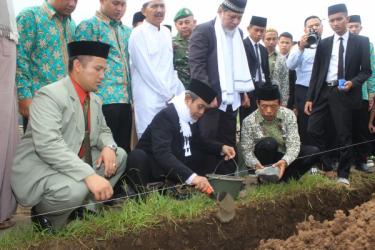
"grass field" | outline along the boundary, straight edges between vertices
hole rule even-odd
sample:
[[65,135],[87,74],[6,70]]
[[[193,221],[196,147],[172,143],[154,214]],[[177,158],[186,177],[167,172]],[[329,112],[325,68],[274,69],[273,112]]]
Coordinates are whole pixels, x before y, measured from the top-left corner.
[[[51,241],[73,241],[82,242],[89,237],[102,241],[108,240],[114,237],[120,237],[130,232],[139,232],[156,226],[164,222],[168,222],[177,223],[181,221],[187,221],[207,216],[216,210],[216,206],[215,201],[202,194],[195,193],[191,199],[183,201],[178,201],[166,196],[155,193],[150,195],[145,199],[141,201],[131,200],[126,200],[121,207],[113,208],[109,210],[103,211],[101,216],[89,217],[82,221],[75,221],[71,223],[64,229],[53,235],[35,232],[30,225],[21,226],[0,236],[0,249],[20,249],[32,247],[36,247],[44,242]],[[265,201],[274,201],[303,193],[310,193],[316,190],[333,189],[337,190],[338,195],[344,195],[351,191],[337,185],[336,183],[320,175],[305,175],[299,182],[295,181],[285,184],[262,185],[242,194],[239,200],[237,201],[239,206],[245,206],[250,203],[261,203]],[[364,177],[360,174],[353,173],[351,179],[352,187],[355,188],[368,183],[375,183],[375,175],[368,175]]]

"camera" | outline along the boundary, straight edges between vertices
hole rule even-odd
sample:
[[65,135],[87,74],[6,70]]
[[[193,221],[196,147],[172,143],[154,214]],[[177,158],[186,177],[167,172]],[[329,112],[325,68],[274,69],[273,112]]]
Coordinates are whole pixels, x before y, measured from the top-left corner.
[[317,32],[313,29],[310,29],[308,34],[307,41],[306,39],[307,45],[304,47],[309,48],[316,48],[317,46],[317,44],[319,40],[319,36]]

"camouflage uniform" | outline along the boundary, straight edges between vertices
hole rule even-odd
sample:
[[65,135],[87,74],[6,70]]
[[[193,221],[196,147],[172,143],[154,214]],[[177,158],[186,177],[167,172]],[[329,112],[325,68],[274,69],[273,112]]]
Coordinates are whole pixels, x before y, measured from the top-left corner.
[[241,134],[241,147],[245,161],[246,166],[254,168],[257,163],[260,163],[254,154],[255,144],[261,139],[267,137],[273,137],[278,142],[279,146],[278,151],[284,154],[282,158],[289,165],[296,159],[300,151],[300,146],[301,146],[297,123],[295,114],[290,110],[284,107],[280,107],[274,120],[270,127],[267,121],[263,118],[258,109],[257,110],[244,119]]
[[188,39],[185,39],[179,34],[173,38],[174,66],[178,73],[178,76],[181,81],[184,85],[186,90],[190,81],[190,71],[188,61],[189,56],[188,49]]

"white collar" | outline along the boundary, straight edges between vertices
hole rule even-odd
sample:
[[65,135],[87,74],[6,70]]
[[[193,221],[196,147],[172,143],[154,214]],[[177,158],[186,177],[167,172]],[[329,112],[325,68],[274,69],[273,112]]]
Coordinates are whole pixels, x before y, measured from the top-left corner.
[[339,35],[335,33],[334,36],[334,41],[337,42],[338,42],[340,37],[342,37],[344,41],[348,41],[349,35],[349,31],[345,31],[347,32],[341,36],[339,36]]

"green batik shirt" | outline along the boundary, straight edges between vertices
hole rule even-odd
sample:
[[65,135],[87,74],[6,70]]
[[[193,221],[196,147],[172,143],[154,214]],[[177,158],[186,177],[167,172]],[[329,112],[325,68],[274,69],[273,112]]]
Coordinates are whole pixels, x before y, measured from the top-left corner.
[[370,43],[370,58],[372,73],[371,77],[365,82],[363,83],[362,88],[362,99],[365,100],[369,100],[373,98],[374,98],[375,94],[375,55],[373,43]]
[[190,82],[190,71],[188,61],[189,56],[188,49],[188,40],[183,38],[180,34],[177,34],[177,36],[173,37],[173,41],[174,61],[174,67],[177,72],[178,72],[178,76],[181,81],[185,87],[185,89],[187,88]]
[[110,19],[100,12],[97,12],[95,17],[84,21],[79,24],[76,30],[76,40],[99,41],[110,45],[110,49],[107,61],[107,68],[104,79],[101,85],[99,85],[97,93],[102,100],[104,104],[127,103],[131,103],[131,93],[129,61],[128,42],[131,31],[132,30],[121,23]]
[[42,6],[28,8],[22,11],[17,17],[17,23],[19,35],[19,42],[17,46],[17,60],[16,83],[18,90],[18,95],[19,99],[31,99],[37,90],[44,86],[59,80],[68,74],[68,59],[67,44],[74,40],[75,24],[70,17],[62,17],[45,1]]
[[284,154],[282,159],[286,161],[287,165],[290,165],[297,157],[299,153],[301,144],[298,130],[297,120],[295,114],[290,110],[284,107],[280,107],[276,115],[276,118],[271,122],[264,120],[258,109],[243,120],[241,131],[240,143],[246,166],[252,168],[259,162],[254,153],[255,145],[262,139],[266,137],[272,137],[277,141],[279,146],[278,151]]

